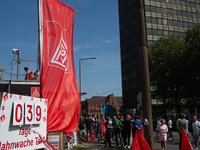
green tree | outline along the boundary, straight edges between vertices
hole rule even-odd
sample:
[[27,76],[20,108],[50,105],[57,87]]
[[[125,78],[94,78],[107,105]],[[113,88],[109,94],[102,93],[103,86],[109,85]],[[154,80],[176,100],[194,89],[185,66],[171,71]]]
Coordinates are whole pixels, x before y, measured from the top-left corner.
[[154,92],[155,98],[165,103],[165,105],[168,104],[180,105],[181,100],[183,96],[183,90],[182,79],[181,77],[183,73],[184,63],[183,64],[184,61],[183,56],[186,48],[185,46],[185,42],[184,40],[180,38],[176,38],[173,36],[169,37],[162,37],[157,41],[156,41],[148,48],[149,64],[150,76],[151,86],[155,87]]

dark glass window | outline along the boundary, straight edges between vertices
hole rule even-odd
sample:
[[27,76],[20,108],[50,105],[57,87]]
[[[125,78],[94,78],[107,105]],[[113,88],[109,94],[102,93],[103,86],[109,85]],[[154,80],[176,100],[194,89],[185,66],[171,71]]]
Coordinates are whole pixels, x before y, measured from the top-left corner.
[[155,24],[156,24],[156,18],[152,18],[152,23]]
[[157,30],[155,29],[153,29],[153,35],[158,35]]
[[181,1],[181,5],[183,6],[187,5],[185,3],[185,1]]
[[197,18],[196,14],[192,13],[194,14],[192,14],[193,18]]
[[151,23],[151,17],[146,17],[146,23]]
[[176,11],[178,12],[178,16],[182,16],[182,12],[180,10]]
[[174,4],[175,4],[175,0],[172,0],[171,3]]
[[173,20],[173,24],[174,26],[178,26],[178,25],[177,21]]
[[195,3],[192,3],[191,1],[191,7],[195,8]]
[[177,11],[176,10],[172,10],[172,14],[175,15],[177,15]]
[[160,0],[155,0],[156,2],[160,2]]
[[184,37],[184,33],[181,33],[180,31],[179,35],[182,39]]
[[160,7],[156,7],[156,11],[157,13],[161,13],[161,8]]
[[179,27],[183,27],[183,22],[179,21],[178,20],[178,25]]
[[200,14],[198,12],[197,17],[198,18],[200,18]]
[[156,12],[156,7],[152,6],[151,7],[151,12]]
[[188,27],[188,26],[187,22],[185,22],[183,23],[184,27]]
[[169,31],[169,36],[173,36],[173,32],[171,31]]
[[151,34],[151,29],[147,29],[147,35],[151,35],[152,33]]
[[185,11],[182,11],[182,15],[185,17],[187,17],[187,16]]
[[188,23],[189,28],[193,28],[193,23]]
[[162,13],[166,15],[167,14],[166,9],[162,8]]
[[190,2],[186,2],[186,6],[189,7],[190,7]]
[[179,5],[180,5],[180,0],[176,0],[176,4]]
[[163,30],[158,30],[158,34],[159,36],[163,36]]
[[167,10],[167,14],[170,15],[172,15],[172,13],[171,9],[165,9]]
[[196,8],[199,9],[200,7],[200,5],[198,4],[196,4]]
[[173,25],[172,20],[168,20],[168,25],[172,26]]
[[179,35],[178,32],[174,32],[174,36],[178,37],[177,36]]
[[190,12],[187,13],[187,14],[189,18],[192,18],[192,16]]
[[146,4],[145,9],[146,11],[150,11],[150,6],[147,6]]

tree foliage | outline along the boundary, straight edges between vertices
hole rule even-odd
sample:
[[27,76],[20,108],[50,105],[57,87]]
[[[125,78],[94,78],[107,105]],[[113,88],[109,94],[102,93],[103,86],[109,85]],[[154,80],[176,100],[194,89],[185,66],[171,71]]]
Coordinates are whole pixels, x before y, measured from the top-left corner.
[[194,104],[197,100],[200,90],[199,86],[200,64],[199,60],[200,56],[200,26],[197,26],[192,29],[187,30],[186,35],[183,39],[179,37],[175,38],[174,36],[168,37],[162,37],[157,41],[154,42],[148,49],[149,63],[150,77],[151,85],[155,88],[153,94],[154,98],[157,98],[158,100],[166,102],[166,104],[170,104],[179,105],[182,103],[183,99],[190,104]]

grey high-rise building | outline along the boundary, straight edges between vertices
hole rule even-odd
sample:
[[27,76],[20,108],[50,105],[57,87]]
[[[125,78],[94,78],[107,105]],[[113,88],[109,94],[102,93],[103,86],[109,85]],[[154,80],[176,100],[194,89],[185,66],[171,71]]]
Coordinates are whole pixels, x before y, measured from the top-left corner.
[[[122,88],[123,104],[124,108],[136,108],[138,103],[137,96],[141,91],[140,67],[139,52],[139,41],[138,37],[140,33],[139,32],[138,28],[141,24],[138,24],[137,5],[137,0],[118,0],[119,17],[120,33],[120,38],[121,60],[122,82]],[[193,28],[195,24],[200,23],[200,0],[144,0],[145,16],[146,24],[146,32],[147,46],[150,46],[153,42],[157,40],[163,36],[170,36],[172,35],[177,36],[184,37],[185,31],[189,28]],[[160,103],[155,100],[152,100],[152,104],[158,105]]]

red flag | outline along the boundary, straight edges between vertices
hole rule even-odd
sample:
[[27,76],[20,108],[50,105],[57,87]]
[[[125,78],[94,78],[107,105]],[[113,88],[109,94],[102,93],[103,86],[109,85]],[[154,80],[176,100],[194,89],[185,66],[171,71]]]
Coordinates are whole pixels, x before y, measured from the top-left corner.
[[106,132],[106,128],[103,120],[102,119],[101,126],[101,131],[104,135]]
[[181,150],[193,150],[192,146],[185,131],[183,127],[184,126],[181,126],[182,130],[181,144]]
[[151,149],[143,136],[138,130],[136,130],[135,135],[134,142],[133,140],[132,150],[151,150]]
[[91,142],[93,142],[94,138],[94,134],[91,126]]
[[74,18],[75,10],[69,7],[63,3],[57,0],[42,0],[43,16],[43,53],[42,58],[41,81],[41,98],[48,98],[47,131],[76,131],[78,127],[80,111],[80,101],[78,88],[75,74],[73,58],[73,30]]

